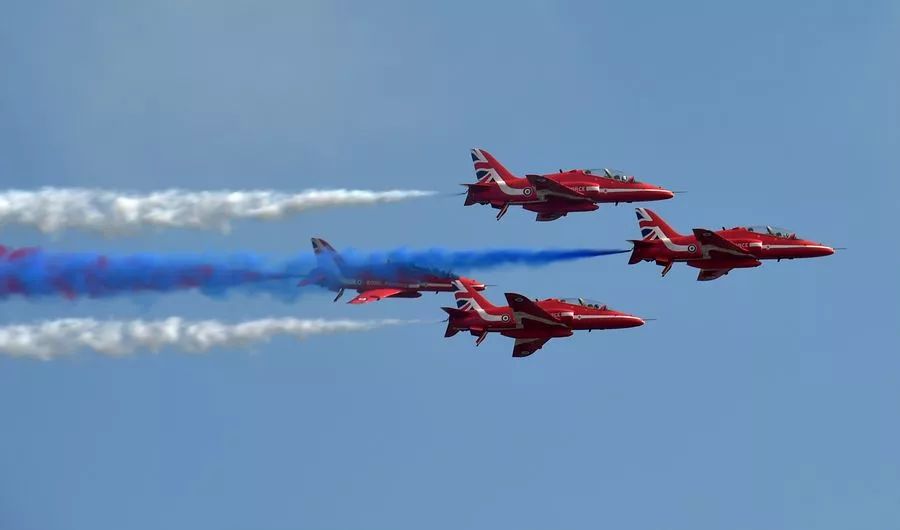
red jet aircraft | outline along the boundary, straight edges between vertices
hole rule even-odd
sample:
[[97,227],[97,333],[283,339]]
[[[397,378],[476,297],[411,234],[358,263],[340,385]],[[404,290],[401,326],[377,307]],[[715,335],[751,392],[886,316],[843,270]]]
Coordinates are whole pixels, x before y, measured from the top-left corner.
[[336,302],[343,294],[346,289],[355,289],[359,294],[347,303],[354,304],[368,303],[390,297],[399,298],[417,298],[422,296],[422,292],[451,292],[457,290],[453,283],[458,280],[463,280],[477,290],[484,290],[485,285],[470,279],[460,277],[448,272],[437,271],[406,264],[386,264],[382,267],[360,267],[348,265],[328,242],[319,238],[311,238],[318,265],[299,285],[318,285],[338,293],[334,300]]
[[483,149],[472,149],[471,156],[476,170],[477,184],[463,184],[468,188],[465,205],[480,204],[489,204],[500,211],[497,216],[498,220],[503,217],[510,205],[518,205],[537,214],[536,221],[551,221],[572,213],[598,210],[598,203],[611,203],[664,200],[674,197],[674,192],[657,186],[636,181],[634,177],[614,169],[578,169],[543,175],[530,174],[522,178],[515,177],[489,153]]
[[700,228],[694,228],[691,235],[682,235],[671,228],[657,213],[645,208],[637,208],[636,212],[643,240],[631,240],[635,247],[628,264],[634,264],[644,261],[654,261],[663,268],[662,275],[666,275],[675,262],[685,262],[690,266],[700,269],[697,281],[710,281],[727,274],[734,268],[747,268],[760,266],[763,259],[790,259],[826,256],[834,253],[834,248],[812,241],[798,238],[793,232],[769,226],[738,227],[716,231]]
[[459,308],[442,308],[449,316],[445,337],[451,337],[461,331],[467,331],[477,338],[476,347],[491,333],[498,333],[515,339],[512,357],[525,357],[540,349],[551,338],[572,336],[574,330],[617,329],[643,326],[644,320],[636,316],[608,309],[605,305],[583,299],[549,299],[532,301],[522,295],[514,293],[504,293],[509,305],[501,307],[494,306],[470,284],[464,281],[456,281],[458,290],[455,295]]

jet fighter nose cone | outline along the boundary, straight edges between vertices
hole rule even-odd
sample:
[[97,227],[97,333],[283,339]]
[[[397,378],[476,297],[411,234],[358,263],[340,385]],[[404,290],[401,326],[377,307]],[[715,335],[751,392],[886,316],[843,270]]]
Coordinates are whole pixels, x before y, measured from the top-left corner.
[[809,254],[813,257],[821,257],[833,255],[835,253],[835,249],[831,247],[824,245],[813,245],[808,248]]
[[638,327],[644,325],[645,323],[644,319],[641,318],[634,315],[625,314],[620,314],[621,320],[621,327],[625,328]]
[[654,186],[650,185],[645,188],[647,196],[645,200],[651,200],[655,201],[660,200],[666,200],[674,198],[675,192],[669,190],[658,186]]

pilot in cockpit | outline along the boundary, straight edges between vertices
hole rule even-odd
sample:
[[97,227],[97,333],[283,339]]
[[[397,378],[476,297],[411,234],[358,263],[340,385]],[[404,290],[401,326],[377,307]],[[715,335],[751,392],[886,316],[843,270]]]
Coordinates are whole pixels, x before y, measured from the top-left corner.
[[608,168],[604,168],[600,169],[585,169],[584,173],[588,175],[598,174],[614,180],[625,182],[634,182],[635,180],[633,176],[628,175],[624,172],[619,170]]
[[796,235],[793,231],[768,225],[752,226],[746,227],[747,231],[763,234],[767,234],[776,237],[788,239],[797,239]]

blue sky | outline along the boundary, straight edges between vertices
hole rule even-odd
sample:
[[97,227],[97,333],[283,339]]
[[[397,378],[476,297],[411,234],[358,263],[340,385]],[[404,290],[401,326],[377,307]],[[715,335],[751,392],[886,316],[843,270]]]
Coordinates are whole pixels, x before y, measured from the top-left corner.
[[[900,522],[900,448],[896,222],[900,75],[900,10],[895,2],[541,2],[491,3],[116,1],[38,1],[7,4],[0,22],[0,182],[4,187],[83,186],[150,190],[174,186],[191,189],[348,187],[458,190],[457,183],[474,180],[467,149],[485,146],[516,173],[605,165],[627,169],[645,180],[690,193],[654,206],[675,228],[768,223],[850,250],[819,260],[771,263],[706,284],[695,283],[696,270],[678,266],[663,280],[650,264],[628,267],[624,255],[535,269],[509,269],[480,274],[494,300],[510,289],[536,296],[587,296],[656,321],[638,329],[587,334],[553,342],[527,360],[512,360],[509,340],[492,336],[476,350],[470,337],[442,338],[442,323],[293,342],[284,338],[248,351],[218,351],[200,356],[170,351],[116,360],[89,353],[51,363],[0,358],[0,527],[18,530],[88,528],[550,528],[703,529],[888,528]],[[283,255],[308,249],[310,235],[326,236],[337,248],[537,246],[616,247],[639,235],[631,208],[623,205],[540,225],[518,210],[496,223],[490,208],[463,207],[460,197],[314,213],[279,223],[241,222],[230,235],[173,230],[115,241],[73,232],[50,238],[28,229],[5,227],[3,244],[104,252],[248,250]],[[70,316],[122,318],[180,316],[237,320],[269,316],[439,319],[447,294],[354,307],[332,303],[326,294],[289,305],[260,297],[213,300],[182,294],[129,301],[3,301],[0,312],[4,324]]]

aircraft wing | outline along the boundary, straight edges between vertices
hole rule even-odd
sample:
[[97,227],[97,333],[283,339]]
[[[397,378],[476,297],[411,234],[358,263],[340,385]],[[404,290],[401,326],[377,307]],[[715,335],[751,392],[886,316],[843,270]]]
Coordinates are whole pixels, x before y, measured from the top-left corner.
[[728,274],[732,269],[703,269],[698,273],[697,281],[710,281],[721,277]]
[[541,175],[526,175],[526,178],[536,191],[551,195],[557,196],[566,199],[578,201],[591,201],[589,197],[578,191]]
[[516,293],[505,293],[505,297],[517,320],[521,324],[523,328],[546,327],[562,327],[567,328],[568,326],[526,297]]
[[545,343],[551,339],[547,338],[536,338],[532,339],[526,338],[515,339],[515,344],[513,350],[512,357],[525,357],[530,355],[542,348]]
[[756,258],[730,241],[710,230],[700,228],[696,228],[692,231],[705,253],[711,252],[715,252],[721,255],[731,256],[745,258]]
[[392,288],[381,288],[361,292],[354,298],[347,303],[352,304],[363,304],[378,301],[386,298],[403,294],[407,298],[409,292],[402,289]]

